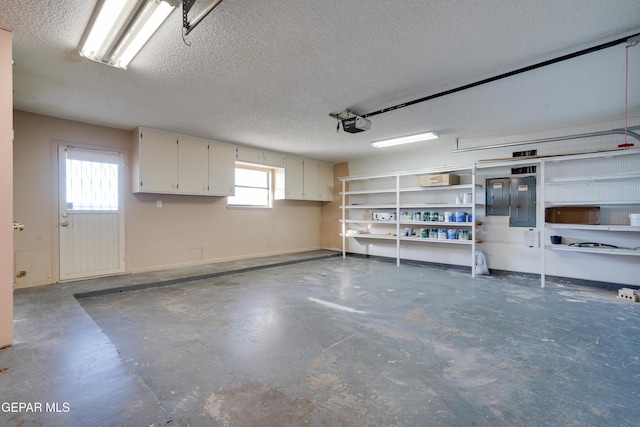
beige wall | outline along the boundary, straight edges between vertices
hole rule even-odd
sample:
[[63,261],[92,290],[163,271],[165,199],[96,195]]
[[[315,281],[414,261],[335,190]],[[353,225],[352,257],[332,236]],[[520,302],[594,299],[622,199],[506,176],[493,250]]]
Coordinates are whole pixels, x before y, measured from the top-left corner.
[[13,219],[13,180],[12,131],[13,127],[12,122],[12,39],[11,33],[5,30],[0,30],[0,198],[2,205],[0,213],[0,348],[13,344],[13,231],[11,226]]
[[[127,271],[138,272],[217,261],[317,249],[321,247],[321,204],[316,202],[275,201],[271,210],[230,209],[226,207],[226,199],[218,197],[136,194],[131,193],[129,168],[125,187],[125,223]],[[29,286],[51,283],[58,281],[57,176],[57,146],[69,144],[80,147],[92,147],[123,152],[129,162],[131,132],[16,111],[15,115],[14,172],[15,211],[28,228],[15,239],[16,271],[26,270],[27,276],[17,279],[17,286]],[[162,208],[157,207],[157,200],[162,200]]]

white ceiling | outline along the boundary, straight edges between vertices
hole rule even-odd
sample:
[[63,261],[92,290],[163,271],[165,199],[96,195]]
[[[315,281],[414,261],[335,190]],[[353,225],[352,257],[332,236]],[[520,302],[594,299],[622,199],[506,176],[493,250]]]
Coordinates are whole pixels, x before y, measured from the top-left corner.
[[[368,144],[373,140],[431,130],[441,133],[441,142],[453,145],[455,138],[488,138],[582,125],[625,118],[625,44],[405,108],[372,117],[372,130],[354,135],[336,132],[336,121],[328,113],[348,108],[364,114],[470,83],[640,32],[640,2],[636,0],[402,0],[398,1],[366,0],[224,0],[201,24],[182,41],[182,10],[176,10],[124,72],[80,57],[77,48],[96,2],[84,0],[1,0],[0,27],[13,31],[15,109],[125,129],[142,126],[333,161],[339,161],[383,153]],[[640,45],[629,48],[629,115],[640,116]]]

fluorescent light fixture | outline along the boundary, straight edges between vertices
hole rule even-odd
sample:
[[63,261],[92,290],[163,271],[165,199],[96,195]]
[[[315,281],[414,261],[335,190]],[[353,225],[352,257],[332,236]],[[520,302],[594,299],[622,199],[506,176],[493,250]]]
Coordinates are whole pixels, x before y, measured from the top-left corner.
[[85,38],[80,53],[83,57],[126,70],[127,66],[175,8],[175,1],[161,0],[103,0],[98,3],[92,24],[87,28]]
[[386,147],[391,146],[404,144],[434,139],[439,138],[438,134],[434,132],[427,132],[418,134],[394,138],[371,142],[371,145],[376,148]]

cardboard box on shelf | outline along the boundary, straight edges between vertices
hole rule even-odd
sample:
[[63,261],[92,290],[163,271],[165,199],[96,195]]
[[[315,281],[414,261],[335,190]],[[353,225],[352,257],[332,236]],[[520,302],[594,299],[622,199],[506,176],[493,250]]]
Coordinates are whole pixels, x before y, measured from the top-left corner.
[[460,180],[458,175],[448,174],[435,174],[433,175],[424,175],[420,176],[420,186],[427,187],[432,186],[436,186],[459,185]]
[[556,207],[549,207],[545,209],[545,222],[551,223],[570,224],[584,224],[595,225],[600,224],[600,207],[596,206],[558,206]]

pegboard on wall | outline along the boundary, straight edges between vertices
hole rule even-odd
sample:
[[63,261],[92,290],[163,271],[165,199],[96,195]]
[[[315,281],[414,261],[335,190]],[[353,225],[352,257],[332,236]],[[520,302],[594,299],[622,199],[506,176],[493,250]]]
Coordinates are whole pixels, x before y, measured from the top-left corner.
[[548,184],[546,188],[546,199],[555,203],[574,205],[579,204],[600,206],[600,220],[601,224],[622,225],[629,225],[629,213],[640,211],[640,179],[626,179],[640,173],[640,154],[630,151],[628,155],[624,155],[586,159],[574,161],[548,162],[545,166],[546,180]]

